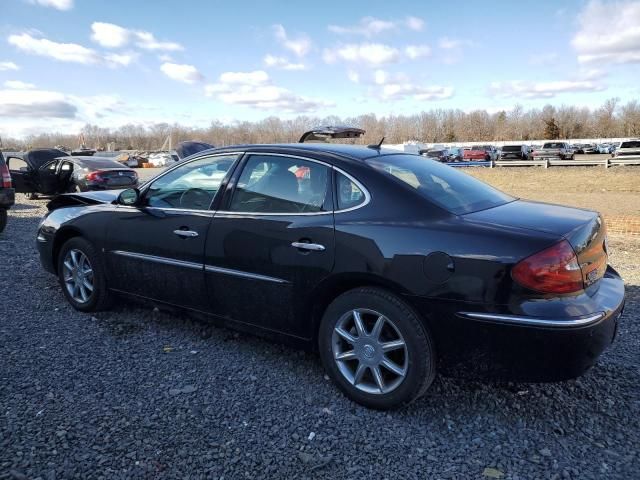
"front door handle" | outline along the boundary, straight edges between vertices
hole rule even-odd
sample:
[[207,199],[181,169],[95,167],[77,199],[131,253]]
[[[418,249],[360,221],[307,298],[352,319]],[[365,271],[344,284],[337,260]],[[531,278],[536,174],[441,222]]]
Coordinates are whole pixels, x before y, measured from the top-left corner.
[[312,251],[324,251],[325,247],[324,246],[320,244],[301,242],[292,242],[290,246],[300,249]]
[[186,238],[193,238],[198,236],[198,233],[195,231],[187,230],[183,230],[177,229],[179,230],[174,230],[173,233],[181,237]]

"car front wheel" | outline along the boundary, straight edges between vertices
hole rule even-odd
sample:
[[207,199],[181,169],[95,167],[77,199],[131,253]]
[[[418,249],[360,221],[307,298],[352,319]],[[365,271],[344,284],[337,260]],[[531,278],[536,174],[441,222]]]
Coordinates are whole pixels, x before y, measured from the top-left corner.
[[64,294],[67,299],[75,309],[85,312],[93,312],[107,309],[110,304],[111,295],[108,290],[103,264],[95,249],[91,243],[82,237],[73,237],[62,246],[58,259],[58,278]]
[[324,368],[332,379],[349,398],[367,407],[378,409],[396,408],[410,403],[421,396],[431,384],[435,376],[435,352],[430,335],[422,322],[409,306],[396,296],[384,290],[376,288],[359,288],[347,292],[335,299],[328,307],[321,322],[319,334],[319,349]]

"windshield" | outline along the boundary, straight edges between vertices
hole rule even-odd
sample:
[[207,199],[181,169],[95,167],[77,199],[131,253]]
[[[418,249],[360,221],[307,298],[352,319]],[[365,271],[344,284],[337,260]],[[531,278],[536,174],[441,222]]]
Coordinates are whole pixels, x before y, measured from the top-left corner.
[[79,159],[79,163],[84,167],[92,169],[117,168],[125,168],[122,164],[114,160],[108,158],[92,157]]
[[543,147],[545,149],[557,149],[564,148],[564,144],[562,143],[545,143]]
[[640,141],[628,141],[626,142],[622,142],[620,148],[640,148]]
[[502,151],[505,152],[519,152],[523,149],[521,148],[523,147],[515,145],[517,146],[506,146],[502,147]]
[[365,161],[370,165],[380,171],[403,182],[428,200],[448,211],[455,214],[465,214],[498,206],[510,202],[516,199],[454,168],[435,162],[425,162],[420,156],[404,154],[392,154],[372,158]]

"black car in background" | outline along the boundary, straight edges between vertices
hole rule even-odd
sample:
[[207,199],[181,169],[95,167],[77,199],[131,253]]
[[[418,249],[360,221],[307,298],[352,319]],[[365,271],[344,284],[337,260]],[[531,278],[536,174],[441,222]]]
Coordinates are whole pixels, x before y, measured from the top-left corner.
[[0,232],[2,232],[7,225],[8,211],[14,203],[15,199],[14,188],[13,190],[11,177],[2,152],[0,150]]
[[500,159],[503,160],[527,160],[531,158],[532,154],[529,146],[522,144],[518,145],[506,145],[501,148]]
[[37,231],[37,244],[44,269],[58,276],[63,294],[74,308],[87,313],[108,308],[115,294],[125,294],[203,314],[218,323],[318,350],[327,374],[351,399],[373,408],[390,408],[409,403],[427,391],[436,373],[491,376],[530,381],[558,380],[576,377],[592,366],[613,340],[624,303],[624,282],[607,263],[606,227],[597,212],[523,200],[506,195],[454,168],[417,156],[373,146],[306,144],[242,145],[203,151],[175,165],[138,189],[60,195],[49,203],[49,212]]
[[420,154],[430,159],[445,163],[449,161],[449,155],[447,149],[434,149],[430,150],[421,150]]
[[82,191],[129,188],[138,186],[138,177],[135,171],[112,159],[93,156],[70,156],[59,150],[53,149],[36,150],[29,151],[21,157],[8,157],[9,168],[16,192],[27,194],[29,198],[34,198],[37,194],[52,195],[76,191]]

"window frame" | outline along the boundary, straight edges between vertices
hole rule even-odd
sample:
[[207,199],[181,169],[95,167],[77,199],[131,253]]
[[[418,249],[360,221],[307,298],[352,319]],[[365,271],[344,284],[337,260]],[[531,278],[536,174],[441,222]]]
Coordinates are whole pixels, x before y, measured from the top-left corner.
[[[296,154],[274,152],[246,151],[234,173],[227,184],[220,208],[216,213],[234,216],[303,216],[326,215],[350,211],[363,207],[370,202],[371,196],[367,188],[359,181],[351,175],[343,170],[328,162]],[[229,210],[231,202],[237,186],[238,181],[244,170],[251,155],[271,156],[291,158],[322,165],[329,169],[328,182],[326,195],[331,198],[325,198],[324,205],[328,205],[329,209],[319,212],[241,212]],[[364,193],[365,199],[362,203],[350,208],[341,210],[337,210],[337,202],[336,189],[337,185],[336,176],[336,172],[343,174],[357,185]]]
[[152,184],[161,178],[175,170],[183,166],[193,162],[209,158],[235,156],[236,158],[223,179],[218,190],[207,209],[193,209],[170,207],[161,207],[145,205],[133,206],[118,206],[124,208],[132,208],[136,209],[141,208],[153,210],[172,211],[176,211],[192,213],[204,213],[208,212],[212,213],[216,211],[216,206],[220,205],[220,200],[226,192],[229,181],[233,176],[239,165],[245,157],[245,151],[228,151],[204,155],[184,161],[180,162],[166,170],[157,176],[150,179],[139,188],[141,199],[146,199],[146,195]]

